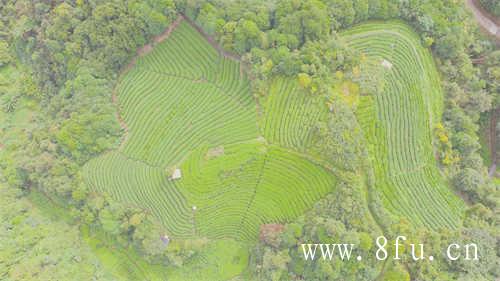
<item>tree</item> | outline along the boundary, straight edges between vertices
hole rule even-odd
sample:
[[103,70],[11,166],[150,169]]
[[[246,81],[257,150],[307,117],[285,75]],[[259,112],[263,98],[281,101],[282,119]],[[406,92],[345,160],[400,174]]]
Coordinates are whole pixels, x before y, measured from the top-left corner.
[[8,43],[4,41],[0,41],[0,67],[1,67],[10,63],[11,61],[11,57]]
[[500,2],[493,0],[480,0],[481,5],[489,12],[498,17],[500,17]]
[[285,34],[291,34],[298,38],[300,45],[301,45],[307,41],[311,41],[321,39],[330,34],[330,24],[329,17],[327,13],[328,9],[322,2],[315,0],[306,0],[302,1],[296,1],[292,2],[288,1],[278,1],[276,11],[277,30]]
[[338,101],[334,101],[332,107],[332,111],[328,116],[327,121],[318,123],[316,127],[316,142],[314,145],[314,149],[334,165],[342,168],[348,171],[355,171],[361,167],[363,157],[362,140],[361,130],[352,111],[342,102]]
[[309,88],[309,85],[310,87],[312,81],[311,77],[307,74],[305,73],[299,73],[298,76],[298,80],[301,87],[305,88]]
[[78,227],[56,218],[50,218],[48,214],[24,197],[21,191],[6,187],[0,183],[0,195],[2,202],[0,206],[0,222],[3,227],[0,230],[0,266],[1,270],[0,278],[4,280],[87,280],[113,280],[113,278],[105,272],[103,267],[88,245],[81,239]]
[[394,266],[384,274],[384,280],[389,281],[410,281],[410,277],[409,273],[400,265],[398,264]]
[[454,181],[457,188],[470,194],[477,194],[477,193],[482,185],[484,185],[484,181],[482,176],[475,169],[469,168],[465,168],[461,173],[457,174]]
[[244,53],[248,51],[252,48],[260,45],[260,34],[261,32],[258,27],[256,23],[250,20],[242,19],[244,20],[239,21],[236,27],[234,32],[235,46],[235,50],[239,53]]
[[[341,28],[350,26],[354,23],[356,14],[354,7],[355,3],[352,1],[338,0],[332,0],[328,1],[325,1],[328,6],[328,10],[330,11],[330,17],[332,22],[332,26],[335,31]],[[358,4],[362,1],[358,1],[357,0]]]

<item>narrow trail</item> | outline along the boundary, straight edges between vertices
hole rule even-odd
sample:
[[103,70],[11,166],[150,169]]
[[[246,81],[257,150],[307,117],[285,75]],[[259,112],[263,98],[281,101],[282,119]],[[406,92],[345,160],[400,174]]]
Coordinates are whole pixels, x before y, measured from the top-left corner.
[[500,19],[496,18],[487,12],[478,2],[478,0],[466,0],[466,4],[469,8],[480,26],[491,35],[500,40]]
[[118,100],[116,93],[116,89],[114,89],[112,95],[112,102],[113,104],[116,108],[116,117],[119,123],[119,124],[123,131],[123,135],[120,141],[119,149],[121,150],[121,149],[126,142],[127,138],[128,140],[129,131],[128,127],[126,123],[120,114],[120,108]]
[[[467,5],[471,11],[478,23],[484,30],[497,39],[497,42],[500,41],[500,19],[492,15],[481,6],[478,0],[465,0]],[[492,162],[489,168],[488,173],[490,177],[493,177],[496,173],[498,157],[497,156],[497,137],[496,128],[498,117],[500,114],[500,107],[492,111],[492,115],[490,119],[489,134],[489,142],[491,157]],[[482,63],[482,60],[478,60],[478,63]]]

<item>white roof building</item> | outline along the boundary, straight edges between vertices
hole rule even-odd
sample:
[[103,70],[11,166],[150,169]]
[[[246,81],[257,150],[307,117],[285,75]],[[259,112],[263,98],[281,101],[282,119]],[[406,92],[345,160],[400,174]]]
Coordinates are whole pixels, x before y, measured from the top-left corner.
[[178,168],[176,168],[172,174],[171,179],[172,180],[176,180],[181,178],[182,176],[181,170]]
[[392,64],[392,63],[387,60],[384,59],[381,64],[384,68],[389,69],[391,69],[393,65]]

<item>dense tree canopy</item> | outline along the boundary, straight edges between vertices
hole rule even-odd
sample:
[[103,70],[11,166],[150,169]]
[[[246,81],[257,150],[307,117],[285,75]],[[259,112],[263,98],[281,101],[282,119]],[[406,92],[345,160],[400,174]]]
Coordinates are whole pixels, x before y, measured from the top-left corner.
[[[105,280],[106,276],[94,263],[94,258],[77,239],[78,232],[75,226],[51,221],[41,215],[23,196],[33,189],[66,203],[76,221],[112,235],[122,247],[132,246],[149,261],[177,265],[196,254],[197,241],[168,251],[160,239],[164,229],[147,211],[115,202],[105,195],[88,192],[80,176],[81,166],[88,160],[117,146],[123,133],[112,100],[113,88],[119,75],[138,48],[166,29],[181,13],[196,22],[226,51],[240,55],[252,80],[255,96],[265,95],[272,77],[281,76],[295,77],[304,91],[313,96],[321,96],[333,106],[328,121],[317,124],[314,149],[336,167],[339,178],[338,196],[328,196],[301,218],[286,225],[282,233],[259,242],[254,252],[255,275],[265,280],[305,279],[310,280],[343,279],[372,280],[381,269],[372,259],[362,263],[305,265],[295,251],[299,242],[322,238],[342,238],[364,245],[360,251],[369,252],[369,242],[377,232],[392,235],[401,232],[438,244],[459,239],[481,238],[485,261],[477,266],[459,263],[451,264],[444,260],[420,266],[405,262],[388,265],[386,278],[398,280],[481,280],[498,279],[498,249],[493,248],[499,236],[498,223],[499,188],[487,177],[485,167],[479,154],[478,121],[481,113],[499,105],[500,55],[494,44],[481,37],[462,3],[452,0],[363,0],[229,1],[209,0],[87,1],[3,1],[0,6],[0,69],[15,64],[23,71],[15,87],[7,89],[1,80],[2,113],[13,113],[19,100],[25,98],[36,102],[40,109],[33,117],[35,126],[22,129],[14,141],[5,146],[1,145],[0,184],[5,182],[10,188],[1,187],[2,199],[1,209],[4,228],[0,237],[0,276],[17,280],[36,273],[40,280],[62,279],[60,268],[81,280]],[[349,49],[337,33],[366,20],[401,19],[411,25],[419,35],[423,44],[433,50],[446,96],[442,122],[435,132],[437,154],[443,170],[455,189],[465,195],[471,206],[465,218],[464,227],[456,232],[439,234],[423,229],[415,229],[386,212],[373,189],[373,176],[368,169],[361,131],[355,119],[355,103],[335,98],[335,86],[348,81],[363,91],[377,93],[377,73],[366,74],[361,55]],[[52,254],[44,260],[24,246],[36,247]],[[494,14],[499,9],[496,1],[481,0]],[[484,61],[479,67],[472,63],[478,61]]]
[[500,2],[493,0],[481,0],[479,1],[484,8],[493,15],[499,17],[500,17]]
[[1,229],[0,234],[0,279],[6,280],[115,280],[105,272],[97,259],[86,244],[81,239],[78,227],[61,221],[48,218],[46,214],[35,206],[32,202],[25,198],[21,191],[0,185],[0,195],[2,199],[0,206]]

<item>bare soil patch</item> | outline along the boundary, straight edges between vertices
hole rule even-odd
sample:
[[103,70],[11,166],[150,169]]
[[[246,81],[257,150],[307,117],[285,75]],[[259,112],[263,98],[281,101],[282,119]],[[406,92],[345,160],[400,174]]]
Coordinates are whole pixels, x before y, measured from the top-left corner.
[[260,241],[264,242],[270,245],[274,245],[279,241],[277,241],[279,234],[283,232],[285,228],[283,224],[264,224],[260,226],[260,232],[259,237]]

